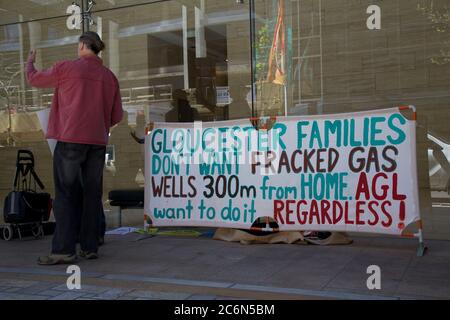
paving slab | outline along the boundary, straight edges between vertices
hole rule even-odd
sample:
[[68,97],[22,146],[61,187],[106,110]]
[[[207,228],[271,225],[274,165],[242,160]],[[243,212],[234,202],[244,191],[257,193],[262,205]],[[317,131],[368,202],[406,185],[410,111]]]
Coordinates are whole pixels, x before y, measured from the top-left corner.
[[190,300],[216,300],[217,298],[217,296],[211,295],[192,295],[187,299]]
[[192,295],[190,293],[176,292],[165,292],[149,291],[137,290],[131,292],[127,294],[127,296],[132,297],[134,297],[138,299],[143,298],[141,299],[170,300],[183,300],[188,298]]
[[[204,288],[208,290],[253,290],[257,292],[287,293],[292,292],[300,294],[314,293],[318,296],[326,298],[360,298],[366,296],[372,298],[398,299],[431,298],[450,299],[450,241],[426,241],[429,249],[425,257],[416,257],[417,240],[388,237],[375,237],[353,236],[354,244],[342,246],[286,245],[244,245],[203,238],[158,236],[139,241],[139,235],[124,236],[106,236],[106,244],[100,248],[100,259],[91,261],[81,260],[77,263],[82,271],[82,279],[95,279],[117,283],[128,282],[139,284]],[[48,253],[51,243],[51,236],[41,240],[31,241],[0,241],[2,256],[0,263],[0,299],[22,299],[35,296],[39,299],[161,299],[175,297],[186,299],[198,297],[235,297],[217,293],[212,294],[184,291],[168,292],[116,287],[109,285],[102,286],[82,284],[82,292],[69,291],[65,284],[67,266],[37,266],[36,259],[39,255]],[[367,268],[371,264],[380,266],[382,273],[382,291],[368,290],[366,286]],[[58,279],[56,283],[48,282],[47,278]],[[16,275],[27,275],[21,278]]]
[[8,293],[0,293],[0,300],[46,300],[49,298],[48,297],[37,295],[26,294]]
[[96,299],[107,300],[114,300],[126,295],[131,292],[133,291],[129,289],[112,288],[114,289],[109,289],[101,293],[96,294],[92,296],[92,297]]

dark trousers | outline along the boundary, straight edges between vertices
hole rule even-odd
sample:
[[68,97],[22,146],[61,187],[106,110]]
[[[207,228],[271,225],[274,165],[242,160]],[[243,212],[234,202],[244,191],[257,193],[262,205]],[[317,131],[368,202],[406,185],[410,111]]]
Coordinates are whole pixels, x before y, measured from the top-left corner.
[[[100,217],[99,231],[98,235],[99,239],[104,238],[106,230],[106,219],[103,208],[103,204],[102,207],[102,213]],[[83,188],[83,184],[81,171],[80,169],[79,180],[80,181],[79,188],[80,188],[78,193],[79,197],[78,202],[79,206],[78,207],[79,212],[82,212],[83,208],[83,194],[82,192]],[[77,242],[80,242],[81,222],[81,213],[79,216],[77,228],[78,239]]]
[[101,227],[101,217],[103,213],[102,197],[103,191],[103,172],[106,148],[105,146],[59,142],[56,146],[53,159],[55,190],[55,198],[53,204],[53,209],[56,222],[56,228],[52,244],[52,254],[75,254],[77,238],[79,236],[81,250],[91,252],[98,252],[98,238]]

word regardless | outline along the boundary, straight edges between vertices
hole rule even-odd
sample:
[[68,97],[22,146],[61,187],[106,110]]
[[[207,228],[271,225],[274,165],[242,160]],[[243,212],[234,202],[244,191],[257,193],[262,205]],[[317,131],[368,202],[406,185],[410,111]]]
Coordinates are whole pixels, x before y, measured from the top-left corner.
[[[398,191],[398,176],[395,172],[391,177],[384,173],[377,174],[370,178],[365,173],[361,173],[356,188],[354,196],[356,201],[338,201],[327,198],[315,196],[314,198],[308,197],[301,197],[300,200],[288,199],[277,199],[273,201],[273,205],[274,219],[280,224],[295,225],[363,225],[376,226],[380,225],[385,228],[391,227],[395,217],[405,217],[406,201],[407,197]],[[398,228],[403,229],[405,224],[399,223]]]

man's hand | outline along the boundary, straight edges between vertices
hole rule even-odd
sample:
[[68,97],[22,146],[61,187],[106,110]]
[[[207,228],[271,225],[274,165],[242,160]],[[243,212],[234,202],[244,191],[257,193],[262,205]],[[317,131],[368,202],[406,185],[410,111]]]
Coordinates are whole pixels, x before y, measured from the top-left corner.
[[35,62],[36,56],[36,50],[31,50],[28,57],[28,61],[32,62],[33,63]]

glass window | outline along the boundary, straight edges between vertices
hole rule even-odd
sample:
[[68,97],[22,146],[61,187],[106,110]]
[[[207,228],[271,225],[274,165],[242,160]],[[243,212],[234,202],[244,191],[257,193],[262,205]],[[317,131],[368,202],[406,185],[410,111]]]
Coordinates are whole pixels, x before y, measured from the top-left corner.
[[19,22],[24,22],[65,16],[67,8],[75,1],[69,0],[28,0],[14,1],[2,0],[0,3],[0,25],[9,24],[13,24]]
[[[347,112],[407,105],[416,105],[418,114],[418,132],[417,139],[420,199],[425,228],[429,237],[447,238],[450,225],[450,126],[450,36],[449,0],[401,0],[379,1],[323,0],[256,0],[255,47],[256,114],[261,115],[297,115]],[[378,5],[380,16],[374,20],[371,5]]]
[[[98,0],[91,10],[89,29],[99,33],[106,45],[106,50],[100,54],[104,64],[115,73],[120,83],[123,107],[126,112],[124,120],[112,129],[105,164],[104,187],[105,197],[111,189],[126,188],[137,188],[142,186],[142,173],[144,169],[144,159],[143,146],[133,139],[132,134],[138,139],[144,136],[146,123],[157,121],[181,122],[190,121],[212,121],[251,117],[251,90],[250,29],[248,4],[240,4],[235,1],[204,0],[188,1],[130,1]],[[0,8],[5,8],[5,12],[16,17],[11,23],[2,21],[0,28],[0,67],[12,74],[7,99],[2,95],[0,102],[0,149],[2,153],[0,171],[2,177],[12,177],[14,172],[14,159],[17,147],[28,147],[34,151],[39,165],[38,171],[51,193],[53,188],[51,155],[37,120],[36,112],[50,106],[53,90],[40,90],[29,87],[24,78],[24,64],[30,48],[38,48],[36,67],[47,68],[60,59],[77,59],[77,40],[82,31],[80,21],[65,12],[73,1],[29,1],[29,9],[25,6],[20,8],[9,6],[7,1],[0,1]],[[0,196],[4,196],[10,189],[10,179],[1,178]],[[42,20],[19,23],[34,19]]]
[[[143,165],[143,147],[132,139],[130,133],[143,138],[146,124],[152,121],[212,121],[274,115],[302,115],[347,112],[411,104],[418,108],[418,155],[420,198],[426,228],[430,237],[447,238],[450,227],[450,128],[448,124],[450,117],[450,29],[448,0],[400,0],[378,1],[326,0],[251,0],[247,1],[223,0],[181,0],[177,1],[97,0],[91,9],[90,29],[98,32],[106,43],[106,51],[102,53],[103,63],[116,74],[120,82],[123,104],[127,114],[123,122],[112,130],[105,176],[105,193],[114,188],[139,187]],[[69,8],[73,1],[53,0],[33,0],[14,2],[0,0],[0,177],[0,196],[4,196],[9,189],[14,167],[15,147],[30,147],[35,151],[47,186],[52,187],[51,156],[34,113],[49,106],[53,90],[38,90],[27,86],[24,76],[24,64],[30,47],[38,49],[37,67],[46,68],[61,59],[75,59],[77,38],[82,32],[80,22]],[[373,20],[367,8],[375,3],[381,11],[379,21]]]
[[[247,97],[251,83],[250,60],[249,14],[247,5],[240,5],[233,1],[168,1],[149,4],[131,4],[124,8],[118,7],[111,10],[97,10],[97,4],[93,13],[94,29],[102,34],[108,48],[103,55],[104,61],[118,76],[120,81],[125,109],[134,115],[137,111],[145,113],[146,121],[207,121],[222,120],[249,116],[251,111]],[[99,3],[101,9],[104,1]]]

